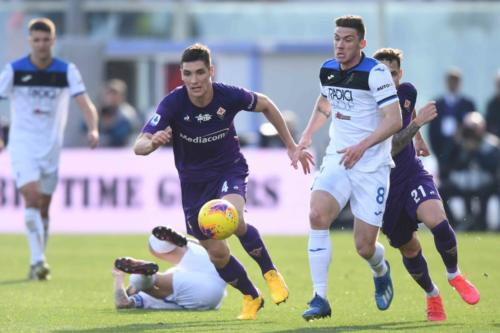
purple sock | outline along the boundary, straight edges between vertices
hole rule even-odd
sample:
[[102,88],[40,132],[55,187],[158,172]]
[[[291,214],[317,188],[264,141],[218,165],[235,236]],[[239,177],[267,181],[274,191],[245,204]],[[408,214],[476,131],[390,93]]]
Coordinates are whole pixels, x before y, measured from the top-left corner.
[[435,245],[437,249],[440,254],[445,265],[448,273],[454,273],[458,270],[457,265],[458,260],[457,255],[457,243],[455,234],[448,221],[444,220],[431,230],[434,236]]
[[265,246],[261,237],[258,231],[253,225],[247,224],[247,232],[243,236],[239,237],[239,239],[243,247],[250,256],[257,262],[260,267],[263,275],[270,270],[275,268]]
[[408,258],[403,255],[403,262],[408,272],[413,278],[421,287],[423,289],[429,294],[434,288],[433,284],[428,271],[428,267],[425,259],[423,255],[421,250],[416,257],[412,258]]
[[246,272],[244,268],[241,264],[235,257],[231,256],[229,262],[222,268],[217,270],[220,276],[223,280],[237,289],[244,295],[250,295],[254,298],[258,297],[258,291],[249,279]]

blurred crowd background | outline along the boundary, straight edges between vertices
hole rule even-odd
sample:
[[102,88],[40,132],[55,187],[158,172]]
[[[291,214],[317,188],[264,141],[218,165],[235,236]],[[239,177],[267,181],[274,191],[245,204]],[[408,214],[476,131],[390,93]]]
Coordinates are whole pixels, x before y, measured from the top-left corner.
[[[432,99],[437,101],[439,117],[422,130],[434,156],[423,159],[437,179],[451,221],[458,230],[500,230],[499,194],[500,190],[500,86],[500,2],[494,1],[284,1],[242,1],[88,0],[10,0],[0,0],[0,40],[4,41],[0,53],[0,66],[27,53],[27,22],[32,18],[42,16],[52,19],[57,27],[56,55],[74,62],[79,67],[90,95],[99,108],[102,148],[129,147],[163,96],[181,83],[178,63],[181,51],[195,40],[207,44],[212,50],[218,80],[246,87],[269,95],[283,111],[296,140],[308,121],[312,106],[319,92],[318,72],[323,61],[333,55],[332,43],[335,17],[346,14],[363,15],[367,29],[367,56],[382,46],[403,49],[404,81],[411,81],[418,89],[417,107]],[[243,145],[262,148],[279,147],[280,143],[273,128],[264,122],[264,117],[242,112],[237,118],[236,125]],[[65,147],[77,147],[84,145],[85,128],[79,112],[71,112],[65,137]],[[9,103],[3,100],[0,104],[0,124],[8,134],[9,120]],[[326,126],[315,139],[315,152],[321,157],[328,140]]]

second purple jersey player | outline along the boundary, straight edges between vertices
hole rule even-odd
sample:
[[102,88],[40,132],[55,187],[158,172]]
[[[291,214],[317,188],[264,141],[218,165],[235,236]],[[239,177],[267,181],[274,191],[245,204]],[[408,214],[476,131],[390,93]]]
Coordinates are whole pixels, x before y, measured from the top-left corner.
[[241,152],[233,121],[239,110],[262,112],[275,127],[286,147],[293,166],[297,169],[297,161],[301,164],[304,172],[309,174],[312,156],[296,144],[291,135],[279,110],[267,96],[240,88],[212,82],[214,70],[210,57],[210,51],[205,45],[195,44],[185,50],[181,59],[181,74],[184,85],[174,90],[161,101],[154,115],[145,126],[134,146],[135,153],[139,155],[148,155],[162,145],[172,140],[176,167],[181,181],[182,201],[186,222],[187,232],[197,238],[208,253],[211,261],[222,279],[236,288],[243,294],[243,307],[238,319],[256,319],[257,312],[263,305],[264,301],[261,293],[249,279],[244,268],[238,260],[232,256],[226,242],[221,240],[208,239],[199,229],[197,217],[202,204],[212,199],[222,198],[231,202],[238,210],[239,224],[235,233],[245,250],[258,264],[269,288],[273,302],[278,304],[288,299],[288,289],[283,278],[274,265],[260,235],[256,228],[245,222],[244,214],[248,169],[246,161]]
[[[396,167],[391,171],[390,186],[382,229],[389,239],[391,246],[399,249],[403,258],[403,263],[408,272],[426,293],[427,307],[427,319],[431,321],[443,321],[446,317],[439,290],[431,280],[426,262],[416,233],[419,223],[424,223],[432,232],[436,248],[442,258],[446,271],[449,283],[468,304],[476,304],[480,298],[478,291],[461,273],[458,267],[457,240],[454,232],[447,219],[442,202],[432,177],[424,168],[417,156],[429,156],[428,148],[418,132],[419,128],[433,120],[437,115],[435,102],[430,102],[415,114],[415,105],[418,91],[409,83],[400,83],[403,72],[401,68],[402,52],[396,49],[384,48],[376,51],[373,57],[385,64],[389,69],[396,85],[401,108],[403,113],[403,128],[393,136],[392,145],[392,154]],[[415,146],[412,140],[415,135]]]
[[[382,231],[387,235],[392,246],[398,248],[409,242],[412,238],[413,232],[417,230],[420,222],[417,217],[417,209],[419,205],[428,200],[441,200],[432,176],[424,168],[422,163],[416,154],[415,146],[410,142],[403,147],[400,151],[392,156],[396,166],[391,170],[390,181],[390,188],[387,200]],[[403,123],[403,131],[411,122],[417,96],[417,92],[414,86],[410,83],[403,83],[398,86],[397,91],[401,106]],[[398,147],[396,142],[393,149]]]

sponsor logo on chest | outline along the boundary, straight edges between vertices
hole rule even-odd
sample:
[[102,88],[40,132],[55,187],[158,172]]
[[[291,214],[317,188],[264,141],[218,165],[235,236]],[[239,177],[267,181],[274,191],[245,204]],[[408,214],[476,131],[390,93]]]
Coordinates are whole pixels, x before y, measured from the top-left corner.
[[207,113],[205,114],[200,114],[194,117],[200,123],[207,122],[211,120],[213,116]]
[[353,91],[349,89],[345,89],[336,87],[328,87],[328,98],[334,110],[342,110],[349,111],[354,108],[354,104]]

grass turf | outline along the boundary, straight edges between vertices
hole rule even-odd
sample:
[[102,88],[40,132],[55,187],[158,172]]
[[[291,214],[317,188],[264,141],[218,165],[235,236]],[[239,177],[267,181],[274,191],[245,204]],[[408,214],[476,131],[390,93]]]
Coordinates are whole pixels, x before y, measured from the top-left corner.
[[[390,248],[382,235],[388,259],[391,263],[395,297],[390,309],[384,312],[377,311],[373,297],[373,282],[367,264],[356,255],[351,232],[334,232],[332,236],[333,248],[333,260],[330,269],[330,285],[329,296],[333,312],[332,318],[305,323],[301,316],[312,293],[306,251],[307,237],[264,237],[275,262],[287,280],[291,293],[289,300],[280,306],[272,305],[267,288],[256,264],[243,251],[236,239],[229,240],[232,251],[246,266],[250,276],[263,293],[267,301],[265,307],[259,312],[257,321],[242,322],[235,319],[241,307],[241,296],[235,289],[228,287],[228,295],[219,311],[195,312],[175,312],[136,310],[117,311],[113,308],[111,266],[116,257],[125,255],[152,260],[152,256],[147,251],[147,236],[55,235],[49,240],[48,259],[53,271],[53,279],[48,282],[30,282],[26,280],[28,265],[28,251],[25,235],[0,235],[0,332],[182,332],[346,332],[500,332],[500,234],[459,234],[459,260],[462,271],[481,291],[481,301],[475,306],[466,305],[446,281],[443,265],[429,233],[422,232],[420,236],[433,280],[441,290],[448,319],[442,323],[430,323],[425,320],[425,300],[423,292],[405,271],[398,252]],[[161,270],[169,267],[166,263],[160,263]]]

